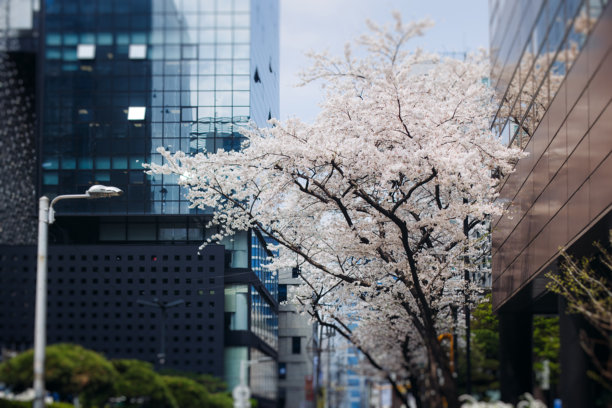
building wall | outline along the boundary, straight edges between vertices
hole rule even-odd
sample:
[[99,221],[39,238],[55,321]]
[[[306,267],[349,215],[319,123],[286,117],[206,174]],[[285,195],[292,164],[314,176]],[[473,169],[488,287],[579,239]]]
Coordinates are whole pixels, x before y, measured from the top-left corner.
[[[281,398],[281,408],[309,408],[314,407],[314,394],[312,388],[306,389],[313,386],[313,363],[316,352],[313,337],[313,324],[309,321],[309,317],[298,312],[296,307],[290,304],[280,304],[279,309],[279,364],[284,365],[285,375],[279,379],[279,394]],[[279,285],[285,285],[287,291],[291,291],[291,287],[301,284],[301,279],[292,277],[292,270],[279,271]],[[299,352],[293,349],[295,338],[299,338],[300,345]]]
[[496,129],[508,143],[523,148],[529,155],[519,161],[514,172],[504,182],[499,199],[507,203],[508,215],[493,221],[493,307],[498,309],[523,288],[558,257],[559,249],[575,242],[610,211],[612,191],[609,187],[609,176],[612,172],[612,140],[609,136],[612,130],[612,8],[597,2],[568,1],[564,2],[500,2],[492,2],[491,30],[493,67],[492,80],[503,102],[494,123]]
[[[192,244],[169,247],[162,245],[93,245],[50,246],[48,260],[47,343],[76,343],[103,353],[109,358],[135,358],[159,365],[162,317],[161,309],[137,303],[159,299],[168,302],[183,300],[183,304],[167,309],[165,344],[166,367],[223,376],[224,318],[224,246],[208,246],[199,256],[195,250],[197,246]],[[0,247],[0,343],[3,348],[14,350],[25,350],[33,345],[34,304],[36,273],[36,249],[31,246]]]
[[[266,126],[267,119],[274,118],[279,118],[279,71],[280,67],[279,54],[279,8],[276,0],[258,0],[252,2],[251,25],[252,44],[259,45],[251,47],[251,81],[250,92],[251,119],[259,126]],[[266,20],[266,24],[260,23]]]
[[25,52],[6,52],[0,49],[0,83],[13,85],[0,87],[0,159],[2,169],[0,176],[0,196],[5,197],[0,202],[0,244],[33,244],[36,239],[36,178],[37,174],[36,153],[34,92],[35,88],[35,58],[33,53]]
[[37,176],[35,118],[36,64],[35,52],[38,41],[37,12],[33,3],[16,0],[4,0],[0,7],[0,81],[3,85],[0,89],[0,159],[2,167],[0,174],[0,196],[7,198],[0,202],[0,244],[30,244],[36,242],[36,181]]

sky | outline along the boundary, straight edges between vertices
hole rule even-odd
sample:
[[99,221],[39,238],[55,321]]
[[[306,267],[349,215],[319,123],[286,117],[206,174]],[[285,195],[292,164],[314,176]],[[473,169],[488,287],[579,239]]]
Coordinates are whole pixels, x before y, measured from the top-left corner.
[[318,105],[321,96],[320,84],[310,84],[304,87],[295,87],[299,80],[298,73],[310,65],[310,60],[303,55],[309,50],[320,51],[326,50],[335,55],[342,55],[345,43],[349,42],[367,30],[365,22],[368,19],[380,24],[392,22],[392,11],[399,11],[404,21],[421,19],[427,17],[435,21],[435,25],[424,37],[412,40],[410,44],[421,47],[432,52],[458,52],[475,51],[482,47],[488,49],[489,36],[488,25],[488,0],[280,0],[280,112],[281,120],[291,117],[297,117],[307,122],[313,122],[319,110]]

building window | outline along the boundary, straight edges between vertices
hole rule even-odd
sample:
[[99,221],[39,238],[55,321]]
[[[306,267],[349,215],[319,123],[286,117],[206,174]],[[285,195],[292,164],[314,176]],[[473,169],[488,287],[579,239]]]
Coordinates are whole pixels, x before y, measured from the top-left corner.
[[292,337],[292,354],[300,354],[301,350],[301,337]]
[[128,112],[128,120],[132,121],[139,120],[144,120],[145,118],[146,111],[146,107],[136,107],[130,106]]
[[292,278],[298,278],[299,276],[299,268],[297,267],[293,267],[292,270]]
[[285,284],[279,284],[278,287],[278,302],[282,302],[287,301],[287,285]]
[[147,46],[144,44],[130,44],[129,49],[128,56],[129,54],[129,59],[145,59],[147,54]]
[[286,367],[286,363],[282,362],[279,362],[278,366],[279,372],[278,370],[278,375],[279,379],[286,379],[287,371]]
[[77,58],[80,60],[91,60],[95,58],[95,56],[96,46],[92,44],[78,44],[77,47]]

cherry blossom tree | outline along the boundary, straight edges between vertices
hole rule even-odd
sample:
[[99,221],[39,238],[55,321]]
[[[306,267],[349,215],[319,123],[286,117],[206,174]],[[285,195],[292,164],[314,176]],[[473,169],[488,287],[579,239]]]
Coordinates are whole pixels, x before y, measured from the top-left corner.
[[321,112],[312,125],[293,118],[283,122],[271,120],[270,127],[244,129],[247,140],[240,151],[220,151],[194,155],[160,149],[166,164],[149,166],[151,173],[178,174],[194,207],[214,209],[211,224],[219,229],[206,243],[246,230],[276,239],[279,255],[269,267],[277,269],[298,266],[304,283],[291,297],[322,325],[332,326],[362,351],[369,363],[397,387],[399,382],[410,378],[421,402],[438,407],[444,398],[450,407],[458,407],[454,378],[450,368],[447,350],[437,341],[440,334],[451,330],[450,309],[471,296],[474,288],[463,280],[464,273],[477,267],[473,259],[487,240],[472,238],[487,235],[486,217],[501,213],[501,205],[495,202],[498,175],[509,173],[520,152],[503,146],[489,132],[493,97],[484,80],[489,73],[485,55],[471,56],[462,61],[407,48],[410,38],[422,34],[431,24],[428,20],[405,23],[395,14],[395,24],[383,27],[368,22],[370,32],[355,42],[363,51],[356,57],[348,44],[342,57],[312,53],[313,66],[303,74],[303,82],[322,81],[326,95]]

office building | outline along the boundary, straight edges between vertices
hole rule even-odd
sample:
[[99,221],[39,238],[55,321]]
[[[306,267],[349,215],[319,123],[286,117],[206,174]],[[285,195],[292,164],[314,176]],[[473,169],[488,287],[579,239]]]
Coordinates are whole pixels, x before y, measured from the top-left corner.
[[492,125],[505,142],[523,149],[529,154],[517,163],[515,172],[505,179],[499,200],[507,204],[508,214],[492,221],[493,240],[492,269],[493,306],[500,319],[502,399],[513,400],[521,393],[533,390],[531,350],[532,336],[532,315],[537,314],[559,314],[561,375],[559,389],[551,391],[561,398],[564,407],[591,407],[600,394],[597,386],[587,378],[589,361],[580,347],[579,330],[587,327],[579,315],[566,315],[564,301],[546,290],[544,273],[559,269],[561,246],[577,258],[594,254],[593,241],[606,243],[612,225],[610,176],[612,172],[611,148],[612,114],[612,10],[608,1],[537,1],[521,2],[492,0],[490,4],[490,22],[492,67],[491,82],[502,102]]
[[279,408],[315,408],[314,381],[314,362],[317,355],[317,345],[314,335],[314,327],[308,315],[300,313],[296,306],[285,302],[293,287],[302,284],[302,280],[298,277],[298,268],[279,271],[279,347],[278,352],[279,376]]
[[[251,120],[264,127],[267,119],[278,116],[278,0],[65,0],[27,1],[9,0],[6,9],[9,14],[29,12],[29,24],[16,28],[9,18],[3,29],[3,61],[12,64],[17,81],[11,90],[3,89],[3,103],[21,112],[14,127],[26,126],[19,135],[6,128],[2,130],[13,143],[17,159],[3,176],[3,190],[21,187],[10,193],[21,201],[3,200],[0,257],[0,346],[20,350],[32,346],[34,308],[36,197],[82,193],[95,183],[120,187],[124,196],[105,200],[68,200],[56,204],[56,222],[50,228],[48,343],[73,342],[105,353],[108,358],[137,358],[175,369],[209,373],[224,378],[231,387],[238,382],[240,361],[272,358],[272,362],[250,364],[251,390],[265,405],[276,399],[278,324],[277,277],[262,268],[268,256],[261,242],[248,231],[198,251],[198,247],[214,230],[206,227],[211,212],[191,207],[175,176],[144,174],[142,163],[162,163],[157,147],[192,153],[240,148],[243,139],[238,130]],[[161,349],[161,324],[166,324],[165,347]],[[32,107],[15,102],[22,93]],[[169,302],[178,305],[162,311]]]

